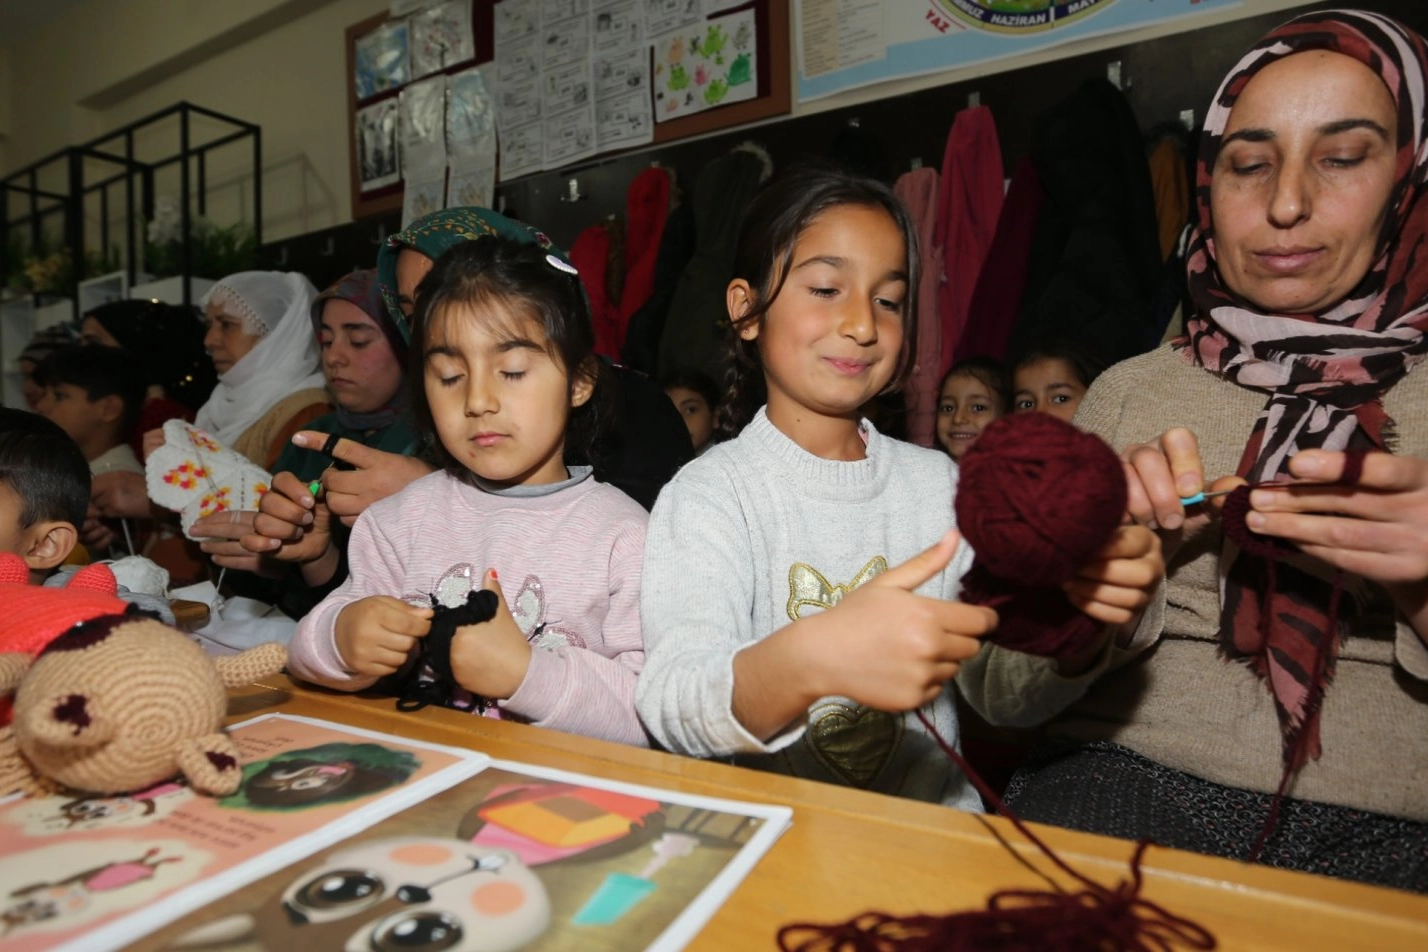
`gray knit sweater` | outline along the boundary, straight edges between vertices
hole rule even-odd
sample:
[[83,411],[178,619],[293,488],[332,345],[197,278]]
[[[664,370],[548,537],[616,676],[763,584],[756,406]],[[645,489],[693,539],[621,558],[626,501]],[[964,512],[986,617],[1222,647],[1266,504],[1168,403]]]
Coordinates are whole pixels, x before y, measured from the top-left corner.
[[[1281,735],[1270,690],[1245,664],[1225,660],[1219,649],[1218,569],[1221,538],[1215,526],[1183,547],[1170,565],[1167,582],[1127,651],[1112,651],[1086,676],[1070,680],[1057,676],[1047,662],[989,646],[963,669],[959,682],[974,705],[995,723],[1029,725],[1055,717],[1048,729],[1052,735],[1079,740],[1110,739],[1162,764],[1221,784],[1272,793],[1281,778]],[[1343,614],[1352,622],[1321,712],[1322,757],[1306,765],[1288,792],[1295,797],[1428,821],[1428,650],[1415,632],[1396,618],[1385,591],[1363,580],[1351,580]],[[1079,408],[1077,424],[1104,437],[1115,449],[1151,440],[1173,426],[1189,427],[1198,437],[1208,480],[1234,472],[1266,396],[1193,366],[1166,347],[1118,364],[1099,378]],[[1428,458],[1428,370],[1419,367],[1385,395],[1385,408],[1396,424],[1395,453]]]
[[[911,714],[886,714],[837,697],[822,699],[799,721],[764,744],[747,732],[732,714],[734,654],[795,620],[834,605],[854,587],[932,545],[952,526],[956,468],[946,455],[884,437],[866,422],[867,457],[857,462],[831,461],[807,453],[775,427],[761,411],[737,439],[716,446],[683,468],[658,497],[647,532],[641,610],[647,659],[637,689],[637,709],[648,730],[664,747],[691,755],[728,757],[740,764],[980,811],[978,796]],[[919,589],[922,594],[954,599],[972,555],[964,544],[946,570]],[[946,740],[956,744],[958,733],[952,684],[924,710]]]

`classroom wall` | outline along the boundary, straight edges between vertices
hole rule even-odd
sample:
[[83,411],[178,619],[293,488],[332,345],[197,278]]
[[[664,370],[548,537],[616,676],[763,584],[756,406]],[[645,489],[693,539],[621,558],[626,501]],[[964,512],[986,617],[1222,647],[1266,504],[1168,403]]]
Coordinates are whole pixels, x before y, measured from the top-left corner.
[[[0,39],[0,103],[0,168],[9,171],[72,143],[82,142],[183,99],[261,125],[263,133],[263,216],[265,241],[301,234],[351,221],[344,28],[388,7],[386,0],[244,0],[240,4],[207,0],[92,0],[74,7],[19,42]],[[1022,57],[869,87],[794,107],[794,117],[808,115],[1212,24],[1305,5],[1310,0],[1246,0],[1239,6],[1136,31],[1087,40]],[[208,180],[216,186],[208,214],[221,225],[245,216],[252,203],[247,151],[237,147],[213,158]],[[177,148],[157,133],[141,145],[157,154]],[[176,175],[159,182],[158,194],[178,192]],[[1155,83],[1155,76],[1133,76],[1132,82]]]

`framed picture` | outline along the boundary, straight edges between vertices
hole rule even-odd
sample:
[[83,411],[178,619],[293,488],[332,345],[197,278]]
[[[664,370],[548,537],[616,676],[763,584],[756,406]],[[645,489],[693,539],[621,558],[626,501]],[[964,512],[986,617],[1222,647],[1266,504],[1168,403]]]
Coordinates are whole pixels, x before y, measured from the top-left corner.
[[406,19],[383,23],[355,41],[355,60],[352,80],[356,89],[356,98],[361,101],[403,85],[411,79],[410,30]]
[[358,109],[356,120],[356,165],[358,172],[360,189],[365,192],[400,182],[401,174],[399,139],[399,98],[394,96]]

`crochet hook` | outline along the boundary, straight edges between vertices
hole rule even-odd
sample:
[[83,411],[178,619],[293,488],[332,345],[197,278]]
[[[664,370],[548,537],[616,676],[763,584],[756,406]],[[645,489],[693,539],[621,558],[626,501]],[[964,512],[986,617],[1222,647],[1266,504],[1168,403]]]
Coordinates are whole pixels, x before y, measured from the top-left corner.
[[1234,491],[1233,489],[1227,489],[1225,490],[1206,492],[1201,492],[1188,496],[1179,498],[1182,506],[1189,506],[1202,503],[1209,499],[1220,496],[1226,495]]

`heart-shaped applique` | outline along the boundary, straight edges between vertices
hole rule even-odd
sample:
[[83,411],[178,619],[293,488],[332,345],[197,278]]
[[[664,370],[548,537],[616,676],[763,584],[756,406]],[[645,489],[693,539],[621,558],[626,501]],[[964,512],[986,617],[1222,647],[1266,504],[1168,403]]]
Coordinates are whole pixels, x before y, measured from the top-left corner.
[[905,729],[902,716],[873,709],[841,697],[823,698],[811,708],[804,742],[818,761],[849,785],[865,789],[874,781],[896,752]]

